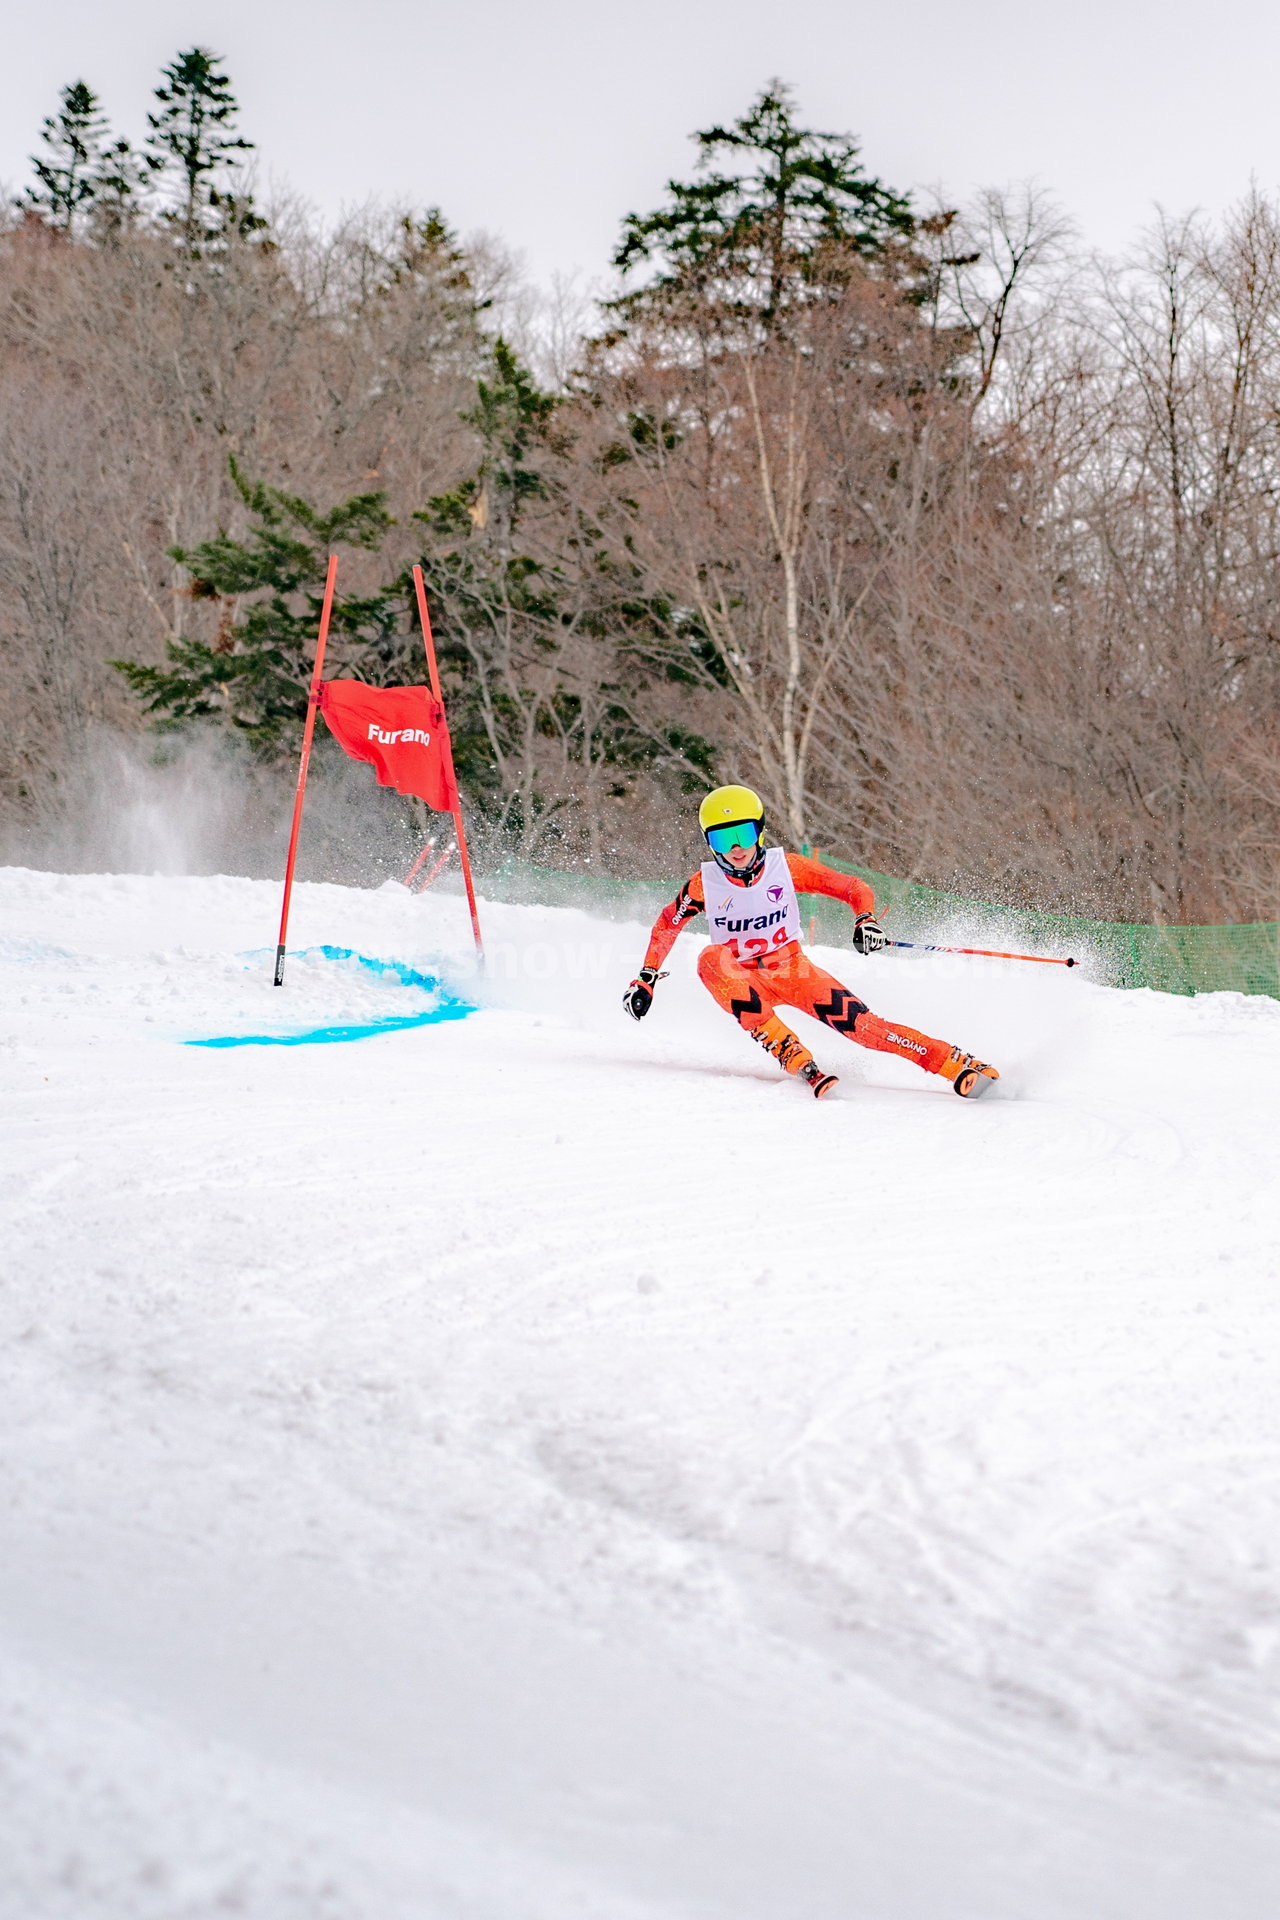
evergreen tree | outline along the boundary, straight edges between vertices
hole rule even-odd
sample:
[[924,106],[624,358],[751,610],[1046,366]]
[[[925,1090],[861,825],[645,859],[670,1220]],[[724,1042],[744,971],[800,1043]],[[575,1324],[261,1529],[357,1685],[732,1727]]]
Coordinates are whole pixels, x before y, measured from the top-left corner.
[[148,115],[147,162],[153,173],[173,182],[174,198],[161,216],[180,234],[184,248],[192,257],[234,235],[246,237],[265,228],[266,222],[254,211],[250,197],[236,192],[233,175],[254,144],[234,132],[239,109],[227,75],[217,70],[218,55],[197,46],[180,55],[163,71],[165,83],[154,90],[161,111]]
[[493,343],[487,377],[477,378],[477,402],[460,417],[477,431],[482,451],[478,470],[451,493],[433,497],[416,516],[437,537],[421,560],[436,621],[441,662],[454,684],[449,704],[455,759],[461,782],[485,799],[492,813],[522,820],[538,807],[537,796],[528,788],[528,769],[514,765],[531,730],[525,702],[539,698],[522,686],[528,653],[555,648],[559,609],[554,584],[534,557],[520,550],[520,523],[527,504],[543,495],[543,481],[529,454],[554,412],[555,398],[542,392],[506,342],[499,336]]
[[[386,262],[385,285],[388,289],[419,280],[431,281],[447,293],[472,296],[472,288],[467,256],[438,206],[426,208],[421,214],[403,214],[397,222],[396,245]],[[467,298],[467,310],[474,315],[491,304],[491,300]]]
[[150,171],[142,157],[134,151],[127,139],[121,138],[107,145],[101,154],[94,176],[90,216],[90,231],[96,238],[110,241],[131,225],[141,209],[143,191]]
[[[357,495],[324,514],[300,498],[245,478],[233,457],[230,468],[238,491],[257,522],[242,541],[224,531],[192,549],[174,548],[169,553],[191,572],[190,599],[221,604],[222,614],[214,643],[182,638],[167,645],[167,666],[113,660],[162,730],[207,720],[232,727],[265,756],[295,748],[305,715],[329,553],[342,544],[377,552],[391,523],[382,492]],[[334,597],[328,658],[333,672],[379,684],[395,681],[405,642],[399,630],[403,598],[398,586],[371,595]],[[250,601],[243,620],[234,619],[234,609],[244,597]]]
[[448,703],[458,777],[494,822],[521,835],[530,849],[549,832],[566,803],[565,772],[608,769],[620,797],[630,774],[659,767],[693,783],[711,774],[709,743],[671,718],[649,722],[640,694],[655,681],[687,679],[671,607],[645,599],[634,567],[564,495],[558,478],[557,398],[543,391],[501,336],[493,341],[489,371],[477,380],[477,403],[461,416],[478,433],[483,453],[477,471],[452,493],[435,497],[416,516],[436,536],[421,560],[431,599],[442,666],[451,682]]
[[107,122],[93,91],[82,79],[62,89],[60,112],[43,120],[41,134],[44,152],[31,157],[38,184],[25,190],[25,201],[37,209],[50,227],[72,234],[80,214],[92,203],[99,188],[99,175],[104,156]]
[[691,182],[670,181],[668,204],[647,215],[628,215],[613,262],[625,272],[643,263],[654,263],[658,273],[645,286],[609,304],[622,320],[669,306],[682,293],[722,304],[739,314],[760,316],[770,326],[781,311],[829,275],[846,276],[851,262],[877,260],[911,240],[916,224],[907,199],[867,174],[858,161],[859,143],[850,136],[815,132],[796,125],[790,89],[773,80],[741,119],[694,134],[700,153],[700,177]]

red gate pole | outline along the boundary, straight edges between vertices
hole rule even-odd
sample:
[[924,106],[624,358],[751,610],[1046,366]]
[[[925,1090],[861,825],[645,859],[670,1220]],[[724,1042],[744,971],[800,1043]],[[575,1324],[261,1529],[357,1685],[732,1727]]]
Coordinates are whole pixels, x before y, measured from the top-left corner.
[[274,979],[275,987],[283,986],[286,938],[297,846],[314,728],[320,693],[322,671],[335,587],[339,556],[331,554],[329,560],[297,782],[286,870]]
[[412,883],[414,879],[436,848],[436,841],[434,837],[429,837],[423,848],[414,861],[403,883],[406,889],[412,891]]
[[[460,802],[453,764],[451,744],[446,719],[444,727],[446,770],[454,800],[453,815],[459,853],[470,911],[477,956],[483,970],[484,951]],[[432,694],[444,715],[443,701],[421,567],[416,564],[412,570],[429,671]]]
[[425,892],[444,869],[451,859],[455,847],[450,843],[413,890],[417,895]]

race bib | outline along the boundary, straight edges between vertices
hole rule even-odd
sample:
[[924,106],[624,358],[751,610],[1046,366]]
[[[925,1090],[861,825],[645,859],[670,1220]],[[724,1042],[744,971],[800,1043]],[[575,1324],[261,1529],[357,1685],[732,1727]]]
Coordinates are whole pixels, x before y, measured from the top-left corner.
[[801,938],[801,916],[784,849],[770,847],[765,854],[763,871],[753,885],[746,887],[732,883],[715,863],[703,863],[701,870],[707,919],[712,943],[726,945],[737,959],[753,960]]

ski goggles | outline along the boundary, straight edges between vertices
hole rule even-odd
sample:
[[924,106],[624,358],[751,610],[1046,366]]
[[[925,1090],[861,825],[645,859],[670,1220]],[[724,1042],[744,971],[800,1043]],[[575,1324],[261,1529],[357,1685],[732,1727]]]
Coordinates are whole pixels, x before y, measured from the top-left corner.
[[713,826],[707,830],[706,838],[713,853],[724,854],[735,848],[753,848],[759,843],[761,828],[757,821],[748,820],[726,825]]

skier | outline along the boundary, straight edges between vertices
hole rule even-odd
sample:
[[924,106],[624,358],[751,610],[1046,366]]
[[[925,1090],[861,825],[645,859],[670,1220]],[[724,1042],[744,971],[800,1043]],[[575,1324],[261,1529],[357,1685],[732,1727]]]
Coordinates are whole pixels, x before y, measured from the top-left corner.
[[897,1055],[949,1081],[957,1094],[974,1099],[1000,1078],[995,1068],[946,1043],[872,1013],[850,990],[810,961],[802,951],[798,891],[828,895],[847,902],[854,914],[853,947],[864,956],[882,950],[887,938],[874,917],[874,892],[861,879],[836,873],[815,860],[764,844],[764,804],[751,789],[732,785],[715,789],[703,800],[698,817],[712,857],[684,885],[654,923],[643,966],[624,994],[624,1009],[637,1021],[648,1013],[662,964],[685,922],[705,910],[712,942],[699,957],[698,974],[712,995],[785,1070],[800,1077],[822,1099],[837,1083],[835,1076],[822,1073],[809,1050],[776,1014],[778,1004],[800,1009],[861,1045]]

